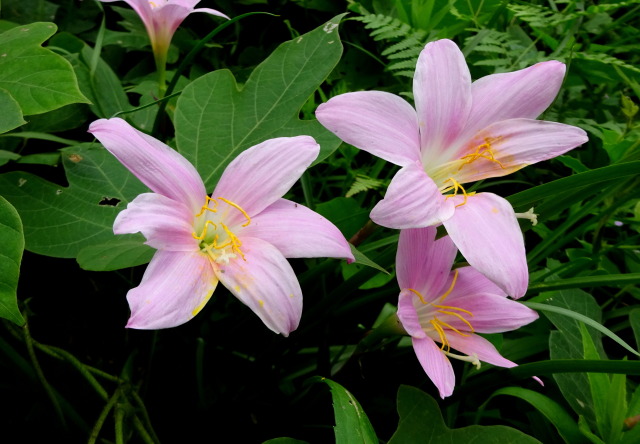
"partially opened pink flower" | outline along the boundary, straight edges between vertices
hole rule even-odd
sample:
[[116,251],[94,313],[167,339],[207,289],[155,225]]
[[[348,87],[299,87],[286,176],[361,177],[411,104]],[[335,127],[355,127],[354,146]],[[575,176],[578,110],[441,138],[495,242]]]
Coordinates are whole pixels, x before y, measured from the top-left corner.
[[[516,329],[538,319],[536,312],[515,301],[510,300],[502,290],[473,268],[468,266],[451,270],[458,249],[447,235],[435,241],[436,227],[401,230],[396,261],[397,277],[401,290],[398,306],[398,316],[405,330],[412,338],[413,347],[420,363],[429,377],[437,387],[442,398],[452,394],[455,383],[455,376],[449,358],[467,361],[479,366],[481,361],[503,367],[514,367],[515,363],[504,358],[489,341],[474,333],[498,333]],[[463,354],[453,353],[453,348]]]
[[304,206],[282,198],[317,156],[320,148],[312,137],[306,136],[271,139],[244,151],[228,165],[210,198],[196,169],[182,156],[161,142],[134,129],[122,119],[115,118],[93,121],[89,130],[117,159],[154,192],[138,195],[114,221],[114,233],[119,234],[141,232],[147,240],[147,244],[157,249],[138,287],[131,289],[127,296],[131,311],[128,328],[153,329],[177,326],[193,318],[204,306],[220,281],[233,294],[256,313],[269,329],[286,336],[297,327],[302,311],[302,294],[297,278],[285,257],[335,257],[353,260],[349,245],[338,229],[329,221]]
[[[229,19],[226,15],[216,10],[208,8],[201,8],[193,9],[201,0],[123,0],[139,15],[147,30],[158,69],[163,77],[166,62],[167,52],[174,34],[177,29],[187,16],[194,12],[201,12]],[[99,0],[103,2],[112,2],[121,0]],[[165,80],[161,78],[161,84]]]
[[440,40],[426,45],[418,60],[413,84],[415,108],[399,96],[379,91],[345,93],[335,97],[318,107],[316,115],[320,122],[344,141],[402,167],[393,179],[383,200],[376,205],[370,215],[374,222],[390,228],[416,228],[442,224],[469,263],[513,297],[520,297],[527,291],[528,277],[523,238],[512,207],[506,200],[492,193],[467,193],[461,184],[491,177],[504,176],[528,165],[557,156],[587,141],[586,133],[580,128],[552,122],[535,120],[552,102],[560,89],[566,66],[558,61],[543,62],[519,71],[490,75],[473,82],[461,51],[451,40]]

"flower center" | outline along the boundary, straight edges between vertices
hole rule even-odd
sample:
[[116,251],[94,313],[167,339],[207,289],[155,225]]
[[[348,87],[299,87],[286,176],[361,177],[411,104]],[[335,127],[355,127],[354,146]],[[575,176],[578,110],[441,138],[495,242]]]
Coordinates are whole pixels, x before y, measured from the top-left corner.
[[[241,241],[233,231],[250,225],[251,219],[244,209],[237,204],[223,197],[213,198],[207,196],[206,200],[199,213],[195,215],[196,222],[193,227],[199,227],[191,234],[195,239],[200,241],[200,250],[209,256],[211,260],[217,263],[229,264],[229,260],[234,259],[239,256],[246,261],[244,254],[241,249],[242,245]],[[231,228],[223,221],[235,216],[230,214],[235,211],[240,212],[246,221],[242,224]]]
[[[470,335],[450,324],[452,318],[460,321],[466,325],[468,333],[475,333],[472,324],[464,317],[467,316],[473,317],[473,314],[468,310],[457,307],[441,304],[452,291],[457,281],[459,272],[455,269],[453,279],[451,284],[447,291],[436,300],[439,303],[429,302],[416,290],[412,289],[407,289],[417,295],[421,302],[426,305],[429,305],[434,308],[428,312],[429,323],[438,336],[438,340],[441,344],[441,350],[448,356],[460,359],[460,355],[454,355],[450,353],[450,344],[447,338],[447,334],[453,332],[465,337]],[[476,363],[477,357],[470,362]],[[462,360],[470,360],[466,358]]]

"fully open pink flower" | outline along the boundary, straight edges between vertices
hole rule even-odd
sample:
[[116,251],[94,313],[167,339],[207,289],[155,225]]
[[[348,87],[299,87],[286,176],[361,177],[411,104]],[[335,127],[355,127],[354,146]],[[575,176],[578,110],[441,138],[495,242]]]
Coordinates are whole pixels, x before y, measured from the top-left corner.
[[[517,365],[502,357],[491,343],[475,333],[498,333],[516,329],[539,318],[536,312],[515,301],[507,299],[505,292],[473,268],[469,266],[451,270],[458,249],[447,235],[435,241],[436,227],[401,230],[396,261],[397,277],[401,290],[398,306],[398,317],[407,333],[412,337],[413,347],[420,363],[429,377],[437,387],[442,398],[452,394],[455,382],[455,377],[449,357],[471,362],[479,366],[479,360],[503,367],[512,367]],[[462,355],[452,353],[451,349],[457,349]]]
[[528,277],[523,238],[512,207],[507,201],[492,193],[467,193],[461,184],[491,177],[504,176],[528,165],[557,156],[587,141],[586,133],[580,128],[552,122],[535,120],[552,102],[561,86],[566,66],[558,61],[543,62],[516,72],[489,75],[472,83],[463,55],[452,41],[440,40],[426,45],[418,60],[413,84],[415,109],[403,99],[390,93],[374,91],[342,94],[319,106],[316,115],[320,122],[344,141],[402,167],[393,179],[383,200],[374,207],[370,217],[378,224],[392,228],[418,228],[443,223],[448,233],[469,263],[513,297],[520,297],[526,292]]
[[329,221],[304,206],[282,198],[317,156],[320,148],[312,137],[306,136],[271,139],[244,151],[228,165],[210,198],[196,169],[182,156],[161,142],[134,129],[121,118],[95,120],[88,130],[126,167],[154,192],[138,195],[116,218],[113,229],[116,234],[141,232],[147,240],[147,244],[157,249],[138,287],[129,291],[127,298],[132,312],[127,327],[142,329],[152,329],[176,326],[188,321],[200,311],[211,296],[219,281],[234,295],[253,310],[271,330],[287,335],[297,327],[302,312],[302,294],[297,278],[285,257],[335,257],[353,260],[349,245],[338,229]]
[[[146,27],[152,46],[154,54],[158,57],[165,57],[172,38],[176,30],[188,15],[194,12],[202,12],[229,19],[226,15],[216,10],[208,8],[200,8],[194,9],[200,0],[122,0],[131,6],[140,17]],[[103,2],[111,2],[120,0],[99,0]]]

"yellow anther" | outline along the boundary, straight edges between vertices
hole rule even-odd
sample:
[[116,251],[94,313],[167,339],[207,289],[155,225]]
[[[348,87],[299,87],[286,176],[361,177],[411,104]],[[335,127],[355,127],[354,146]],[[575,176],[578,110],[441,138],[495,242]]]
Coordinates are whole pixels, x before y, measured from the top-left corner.
[[492,142],[501,139],[499,138],[484,138],[485,143],[484,143],[476,147],[476,151],[475,152],[461,157],[460,159],[464,161],[457,170],[459,170],[465,165],[469,164],[481,158],[497,163],[502,169],[507,169],[500,161],[496,159],[491,144]]
[[406,289],[409,291],[410,291],[419,297],[420,301],[424,304],[427,304],[427,302],[421,294],[417,290],[410,288]]
[[235,203],[231,201],[221,197],[216,198],[218,199],[237,209],[237,210],[241,212],[246,219],[247,220],[245,224],[244,224],[240,226],[245,227],[250,224],[251,220],[250,216],[247,214],[245,210]]
[[459,275],[459,271],[457,268],[454,272],[454,276],[451,284],[449,288],[440,298],[441,301],[445,301],[444,300],[452,291],[457,281],[458,275]]
[[454,207],[459,207],[467,203],[467,200],[469,195],[464,188],[458,181],[451,177],[445,181],[445,183],[450,181],[453,185],[444,189],[442,192],[447,192],[453,190],[453,194],[447,195],[444,197],[447,199],[456,196],[459,189],[463,193],[464,197],[463,202]]
[[450,347],[443,328],[439,325],[440,321],[439,322],[438,318],[434,317],[430,322],[431,323],[438,334],[440,339],[441,345],[440,349],[444,351],[444,348],[450,349]]
[[203,241],[206,237],[207,231],[209,225],[213,225],[215,230],[216,228],[217,230],[217,226],[214,222],[207,220],[205,224],[204,228],[200,236],[197,236],[193,231],[192,234],[193,238],[197,240]]
[[[200,216],[206,211],[210,211],[214,213],[216,213],[218,204],[217,200],[212,198],[208,196],[206,196],[206,200],[205,204],[201,207],[201,209],[199,213],[195,215],[195,217],[199,217]],[[213,208],[210,208],[209,205],[212,201],[214,205]]]
[[240,249],[242,242],[229,230],[227,226],[222,223],[220,223],[220,224],[228,236],[230,242],[227,246],[231,245],[231,249],[242,257],[242,259],[246,261],[246,259],[243,253]]

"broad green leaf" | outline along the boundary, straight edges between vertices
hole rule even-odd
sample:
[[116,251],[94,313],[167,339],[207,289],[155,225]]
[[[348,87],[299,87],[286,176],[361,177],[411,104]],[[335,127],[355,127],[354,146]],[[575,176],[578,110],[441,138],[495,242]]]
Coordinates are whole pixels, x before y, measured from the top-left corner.
[[23,324],[24,320],[18,308],[17,299],[17,288],[21,261],[24,248],[24,238],[22,226],[19,215],[15,209],[7,200],[0,196],[0,245],[2,245],[0,252],[0,317],[7,319],[19,325]]
[[397,407],[400,418],[398,428],[387,444],[426,444],[459,443],[506,444],[528,444],[539,443],[538,440],[515,429],[504,426],[481,426],[477,425],[453,429],[448,428],[444,422],[437,403],[433,398],[416,388],[402,385],[398,390]]
[[554,280],[541,283],[533,284],[527,290],[533,292],[554,290],[576,288],[585,288],[603,286],[620,286],[638,284],[640,283],[640,273],[627,273],[625,274],[614,274],[590,276],[583,276],[572,278]]
[[38,114],[53,110],[71,103],[89,103],[80,91],[72,67],[64,58],[41,46],[41,44],[53,35],[57,28],[55,24],[42,22],[18,26],[0,34],[0,87],[8,91],[20,106],[24,115]]
[[[94,59],[95,51],[80,39],[68,33],[57,34],[50,43],[63,48],[72,53],[66,57],[72,64],[78,78],[80,89],[91,100],[91,109],[98,117],[109,118],[120,112],[131,108],[128,98],[117,75],[113,71],[109,65],[100,58]],[[98,60],[93,74],[90,67],[93,60]]]
[[[595,420],[598,431],[602,437],[607,437],[610,431],[609,417],[607,409],[607,395],[609,391],[610,382],[607,374],[601,373],[587,373],[588,378],[591,390],[595,416]],[[585,324],[580,324],[580,330],[584,353],[584,359],[598,359],[600,358],[595,345],[591,336],[587,330]]]
[[26,123],[23,117],[22,111],[19,104],[11,95],[7,90],[0,88],[0,133],[3,133],[18,127]]
[[[547,310],[543,312],[559,330],[550,333],[549,346],[551,360],[562,359],[584,359],[584,353],[580,328],[580,321],[566,315]],[[583,373],[569,374],[553,374],[560,390],[567,401],[577,414],[584,416],[591,425],[595,426],[595,413],[590,385],[587,375]],[[550,303],[557,308],[562,308],[573,313],[578,313],[599,323],[601,322],[601,312],[600,308],[592,296],[580,290],[561,290],[547,293],[546,294]],[[597,347],[598,355],[601,359],[605,356],[601,342],[601,333],[588,325],[587,330]],[[545,304],[539,304],[545,306],[541,308],[536,305],[534,309],[541,310],[549,306]]]
[[[522,302],[526,305],[533,309],[561,314],[577,320],[583,323],[579,325],[586,324],[604,334],[635,355],[640,356],[640,354],[635,350],[621,338],[610,330],[599,323],[588,317],[564,308],[531,302]],[[592,357],[588,359],[594,359]]]
[[378,440],[371,424],[366,414],[358,402],[352,394],[339,384],[329,379],[323,378],[317,379],[329,385],[331,391],[333,403],[336,425],[334,429],[336,438],[336,444],[350,444],[354,443],[371,444],[377,444]]
[[86,247],[80,251],[77,257],[77,261],[82,268],[86,270],[101,271],[109,271],[145,264],[149,262],[155,251],[153,248],[143,244],[145,238],[140,234],[135,236],[135,238],[115,239],[105,243]]
[[[126,170],[114,157],[98,144],[84,144],[60,150],[69,186],[65,187],[46,181],[32,174],[21,172],[11,172],[0,176],[0,193],[15,206],[23,221],[27,249],[37,253],[57,257],[76,257],[83,248],[112,242],[139,239],[142,247],[142,238],[138,235],[114,236],[112,229],[113,222],[116,216],[136,195],[149,191],[143,184]],[[116,256],[122,254],[118,249]]]
[[0,166],[5,164],[12,160],[17,160],[21,158],[22,157],[18,154],[10,151],[4,150],[0,150]]
[[313,92],[317,89],[340,59],[342,48],[337,28],[342,14],[316,29],[281,45],[264,61],[256,67],[244,86],[240,90],[234,77],[229,70],[218,70],[200,77],[185,88],[177,102],[175,115],[176,141],[178,149],[199,171],[208,189],[212,189],[225,168],[240,152],[269,138],[287,136],[312,135],[321,146],[320,160],[336,149],[341,141],[315,121],[303,121],[299,119],[299,111]]
[[492,398],[501,395],[507,395],[516,397],[525,401],[530,404],[535,408],[548,420],[553,424],[566,442],[578,444],[586,441],[581,434],[575,421],[563,407],[551,398],[535,391],[518,387],[505,387],[494,392],[481,407],[482,411]]
[[620,441],[622,434],[625,417],[627,410],[627,404],[626,375],[622,374],[615,374],[611,376],[610,390],[607,393],[607,401],[606,412],[608,413],[609,435],[605,437],[607,442],[616,443]]
[[361,229],[369,219],[369,215],[370,209],[361,207],[356,199],[351,198],[341,197],[337,197],[326,202],[319,203],[314,210],[328,219],[338,227],[348,240]]

